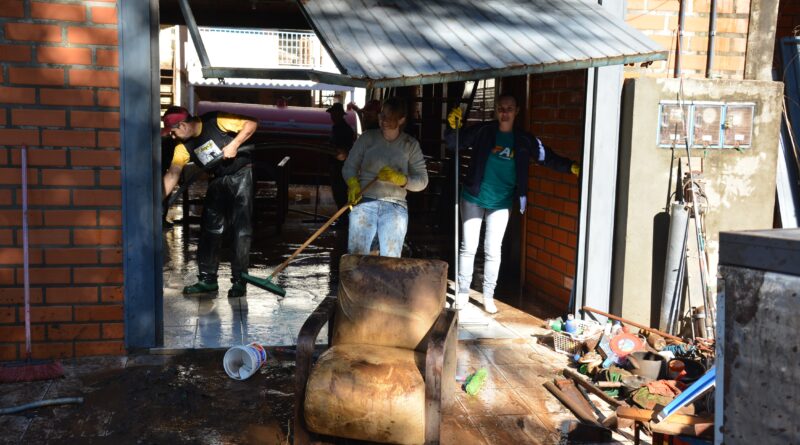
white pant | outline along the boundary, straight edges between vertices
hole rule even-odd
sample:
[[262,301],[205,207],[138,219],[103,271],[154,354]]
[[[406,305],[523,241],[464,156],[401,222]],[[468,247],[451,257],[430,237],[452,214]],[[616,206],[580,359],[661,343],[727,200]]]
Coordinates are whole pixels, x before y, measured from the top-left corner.
[[475,255],[478,247],[482,221],[486,219],[486,224],[484,244],[484,271],[483,292],[484,298],[493,298],[501,260],[501,250],[502,242],[509,217],[509,209],[501,209],[493,210],[485,209],[461,198],[460,204],[462,221],[462,236],[459,255],[459,274],[458,281],[460,293],[468,293],[472,280]]

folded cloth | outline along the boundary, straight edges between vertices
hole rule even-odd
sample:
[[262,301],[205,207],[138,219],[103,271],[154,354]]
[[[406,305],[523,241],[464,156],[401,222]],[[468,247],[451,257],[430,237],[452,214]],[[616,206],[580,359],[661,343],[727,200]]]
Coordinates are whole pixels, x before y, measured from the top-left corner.
[[672,380],[658,380],[647,383],[647,388],[649,393],[655,395],[659,395],[669,397],[673,397],[681,393],[682,391],[676,387],[676,382]]

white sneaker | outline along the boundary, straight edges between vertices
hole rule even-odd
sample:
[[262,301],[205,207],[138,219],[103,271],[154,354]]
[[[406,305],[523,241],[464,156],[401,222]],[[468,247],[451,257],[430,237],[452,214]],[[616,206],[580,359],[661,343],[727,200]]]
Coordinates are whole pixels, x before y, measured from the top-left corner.
[[484,309],[487,313],[494,314],[498,312],[498,310],[493,300],[493,298],[488,298],[484,297]]
[[469,294],[467,293],[457,293],[454,303],[454,309],[459,310],[460,310],[466,307],[469,302]]

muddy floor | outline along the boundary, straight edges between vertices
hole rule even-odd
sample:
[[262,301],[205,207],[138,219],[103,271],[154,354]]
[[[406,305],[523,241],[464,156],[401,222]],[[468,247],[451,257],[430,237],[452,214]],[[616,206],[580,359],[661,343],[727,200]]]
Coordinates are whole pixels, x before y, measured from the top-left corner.
[[[3,385],[2,390],[21,392],[16,403],[24,403],[42,398],[83,396],[84,404],[41,408],[10,416],[0,416],[0,444],[224,444],[286,444],[293,412],[294,363],[289,356],[274,353],[257,375],[245,381],[238,381],[228,378],[221,364],[224,351],[191,351],[177,356],[147,356],[141,365],[132,357],[124,367],[98,370],[75,368],[62,380],[32,384]],[[49,385],[44,394],[34,395],[31,386],[39,387]],[[10,397],[6,394],[2,399],[7,404]]]

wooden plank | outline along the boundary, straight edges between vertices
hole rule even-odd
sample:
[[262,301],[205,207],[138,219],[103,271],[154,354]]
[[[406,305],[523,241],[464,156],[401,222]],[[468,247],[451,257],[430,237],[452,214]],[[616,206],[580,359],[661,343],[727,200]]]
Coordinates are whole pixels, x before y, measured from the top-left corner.
[[304,405],[307,381],[310,374],[315,347],[316,339],[325,323],[329,323],[329,331],[333,322],[337,299],[333,297],[326,297],[308,318],[302,327],[298,336],[296,351],[295,392],[294,427],[294,445],[309,444],[311,440],[311,435],[305,424],[304,413]]
[[[447,385],[455,376],[455,355],[446,349],[453,346],[452,340],[448,341],[453,337],[457,323],[457,312],[452,310],[443,309],[433,326],[426,350],[425,383],[425,444],[429,445],[438,444],[440,439],[440,428],[443,404],[447,407],[452,401],[452,385]],[[452,373],[451,375],[445,374],[445,370]]]
[[[616,411],[618,417],[622,418],[631,419],[637,421],[647,422],[654,419],[654,411],[650,410],[631,407],[619,407]],[[668,416],[670,417],[660,424],[674,423],[672,424],[690,425],[710,423],[713,423],[713,417],[695,416],[676,414]]]

